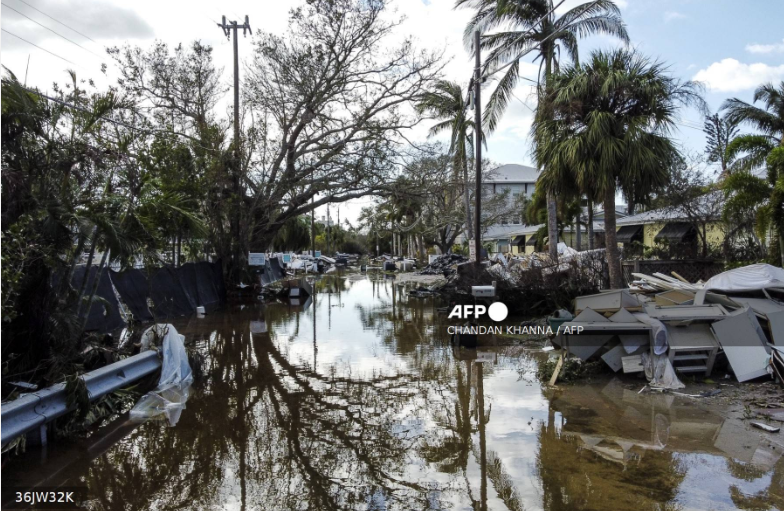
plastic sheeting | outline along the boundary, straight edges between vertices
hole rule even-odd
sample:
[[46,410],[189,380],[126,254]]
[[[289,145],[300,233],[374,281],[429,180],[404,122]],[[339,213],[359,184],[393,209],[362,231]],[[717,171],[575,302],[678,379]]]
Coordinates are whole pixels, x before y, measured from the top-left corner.
[[734,291],[738,292],[743,291],[754,291],[771,287],[784,287],[784,269],[767,264],[755,264],[723,272],[713,277],[704,284],[703,289],[708,290]]
[[644,352],[641,356],[644,369],[645,375],[652,387],[664,388],[673,390],[685,388],[685,385],[679,380],[669,359],[666,354],[658,354],[651,357],[650,353]]
[[661,355],[667,352],[669,345],[669,340],[666,326],[661,321],[651,318],[647,313],[633,313],[634,315],[639,321],[652,327],[652,333],[654,344],[654,353],[657,355]]
[[190,387],[193,381],[193,377],[184,345],[184,336],[180,335],[172,324],[157,324],[147,329],[143,334],[141,341],[143,347],[148,346],[156,340],[163,339],[162,350],[163,363],[160,377],[157,388],[144,395],[130,412],[130,419],[137,421],[143,421],[151,419],[166,419],[171,427],[177,424],[188,398]]

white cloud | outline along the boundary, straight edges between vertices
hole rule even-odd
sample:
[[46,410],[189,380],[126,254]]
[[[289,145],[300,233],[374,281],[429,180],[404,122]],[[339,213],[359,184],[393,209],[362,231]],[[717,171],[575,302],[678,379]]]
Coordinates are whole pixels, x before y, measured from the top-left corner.
[[675,11],[666,11],[664,14],[664,18],[665,22],[669,22],[680,19],[685,19],[687,16],[679,12]]
[[767,44],[757,44],[759,43],[750,44],[745,47],[746,51],[756,54],[780,53],[784,53],[784,38],[781,43]]
[[744,64],[733,58],[728,58],[712,64],[705,69],[698,70],[693,79],[702,82],[712,91],[727,92],[735,92],[754,88],[762,83],[784,79],[784,65],[776,66],[771,66],[762,63]]

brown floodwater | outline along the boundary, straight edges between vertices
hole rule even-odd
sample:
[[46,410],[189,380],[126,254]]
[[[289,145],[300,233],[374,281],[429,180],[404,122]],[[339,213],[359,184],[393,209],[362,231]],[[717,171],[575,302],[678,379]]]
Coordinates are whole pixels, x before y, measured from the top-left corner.
[[86,486],[93,509],[120,510],[251,510],[412,510],[682,510],[781,509],[784,504],[784,467],[778,435],[762,435],[685,397],[640,394],[628,380],[611,379],[547,391],[534,376],[541,353],[519,347],[488,346],[473,350],[451,348],[445,319],[435,298],[410,298],[405,288],[382,276],[325,276],[316,283],[316,298],[305,303],[257,303],[231,306],[205,317],[176,320],[175,326],[205,357],[202,378],[194,384],[187,406],[175,427],[158,420],[135,425],[122,416],[87,439],[57,442],[46,449],[34,448],[7,463],[2,472],[3,486]]

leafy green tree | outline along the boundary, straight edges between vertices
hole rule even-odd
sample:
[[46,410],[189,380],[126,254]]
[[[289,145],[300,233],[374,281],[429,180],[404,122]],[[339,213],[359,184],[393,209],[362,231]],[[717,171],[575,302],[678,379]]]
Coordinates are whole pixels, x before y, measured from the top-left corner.
[[708,163],[718,163],[720,167],[720,180],[722,180],[730,174],[734,159],[732,154],[727,151],[729,147],[738,135],[738,126],[737,122],[731,122],[717,114],[705,117],[704,127],[703,130],[706,135],[706,154]]
[[[617,6],[612,0],[592,0],[573,7],[559,16],[553,0],[457,0],[456,6],[473,8],[476,12],[465,29],[465,40],[470,40],[476,30],[485,33],[496,31],[482,37],[481,47],[489,51],[485,61],[485,70],[492,71],[511,61],[500,79],[488,102],[484,120],[491,131],[496,129],[520,79],[520,60],[518,56],[533,52],[540,66],[539,77],[539,100],[536,116],[542,122],[552,118],[552,110],[545,99],[550,97],[552,77],[561,68],[561,50],[574,63],[579,62],[578,38],[604,33],[616,37],[628,44],[629,37]],[[557,239],[557,208],[553,190],[548,190],[548,235],[551,240]],[[554,260],[557,256],[557,245],[551,242],[549,254]],[[547,161],[536,161],[540,168],[546,169]]]
[[615,207],[617,190],[635,190],[639,198],[651,195],[667,183],[669,165],[678,154],[678,149],[668,135],[673,128],[678,107],[684,105],[703,106],[699,86],[692,82],[682,82],[668,75],[664,64],[649,61],[634,51],[621,49],[608,52],[594,51],[586,65],[567,68],[552,78],[553,91],[547,102],[553,106],[553,120],[537,118],[533,130],[538,141],[552,145],[545,152],[554,172],[545,171],[540,179],[549,189],[560,179],[559,172],[571,171],[581,189],[595,189],[602,195],[604,205],[606,245],[611,287],[617,288],[622,286],[619,249],[617,244]]

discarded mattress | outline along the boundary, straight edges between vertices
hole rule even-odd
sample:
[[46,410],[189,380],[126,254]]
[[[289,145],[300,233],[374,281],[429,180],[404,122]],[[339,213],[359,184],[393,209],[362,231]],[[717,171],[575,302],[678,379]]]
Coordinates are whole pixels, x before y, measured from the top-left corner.
[[751,265],[727,271],[710,278],[702,287],[706,290],[719,290],[727,292],[754,291],[775,287],[779,287],[784,288],[784,269],[767,264],[754,264]]

